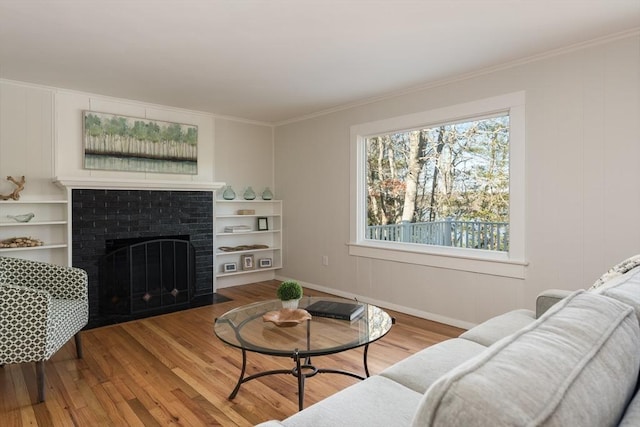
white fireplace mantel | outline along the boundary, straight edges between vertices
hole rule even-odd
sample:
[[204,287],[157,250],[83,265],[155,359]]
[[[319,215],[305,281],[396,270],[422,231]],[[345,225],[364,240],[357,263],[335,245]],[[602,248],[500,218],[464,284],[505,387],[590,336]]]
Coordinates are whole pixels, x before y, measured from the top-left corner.
[[190,181],[152,180],[109,178],[87,177],[56,177],[52,180],[55,184],[68,189],[102,189],[125,190],[154,190],[177,191],[213,191],[221,189],[225,186],[225,182]]

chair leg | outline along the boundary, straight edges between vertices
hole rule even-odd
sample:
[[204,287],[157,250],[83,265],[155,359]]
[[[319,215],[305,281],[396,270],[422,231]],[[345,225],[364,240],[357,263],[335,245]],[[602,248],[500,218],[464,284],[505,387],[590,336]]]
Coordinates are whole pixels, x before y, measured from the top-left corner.
[[44,402],[45,398],[45,372],[44,361],[36,362],[37,385],[38,391],[38,403]]
[[81,359],[83,356],[82,344],[81,339],[80,332],[79,332],[74,335],[75,341],[77,354],[77,358]]

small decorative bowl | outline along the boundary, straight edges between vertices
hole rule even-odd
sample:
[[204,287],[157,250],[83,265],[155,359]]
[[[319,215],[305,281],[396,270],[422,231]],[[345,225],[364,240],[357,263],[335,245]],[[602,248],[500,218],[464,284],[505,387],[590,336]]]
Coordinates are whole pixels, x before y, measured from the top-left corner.
[[7,215],[7,217],[14,220],[18,222],[28,222],[35,216],[34,214],[30,212],[30,213],[18,215]]
[[284,308],[280,310],[268,312],[262,316],[264,322],[270,322],[280,327],[289,327],[297,325],[307,320],[310,320],[312,317],[305,309],[292,309]]

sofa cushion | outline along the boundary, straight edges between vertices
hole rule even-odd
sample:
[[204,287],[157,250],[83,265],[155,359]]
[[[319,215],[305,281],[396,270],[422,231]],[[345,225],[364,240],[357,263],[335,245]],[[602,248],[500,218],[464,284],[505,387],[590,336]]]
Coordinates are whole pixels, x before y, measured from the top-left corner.
[[460,337],[480,344],[488,347],[499,340],[514,333],[524,327],[535,321],[535,312],[525,309],[520,309],[508,312],[490,319],[478,325],[459,336]]
[[640,364],[640,328],[631,307],[613,299],[592,293],[578,291],[557,304],[537,321],[492,346],[480,355],[458,367],[435,382],[423,397],[413,422],[415,426],[435,425],[494,426],[532,425],[565,426],[592,425],[613,425],[618,423],[626,406],[634,393]]
[[425,392],[432,383],[455,367],[486,350],[486,347],[475,342],[456,338],[447,340],[426,348],[415,354],[395,364],[383,371],[380,375],[395,381],[421,394]]
[[636,393],[636,394],[627,408],[623,418],[620,423],[618,427],[636,427],[640,426],[640,393]]
[[325,427],[350,426],[387,427],[397,425],[409,425],[422,396],[422,394],[413,391],[389,379],[379,376],[372,376],[325,399],[288,418],[282,422],[287,427]]
[[592,292],[612,298],[630,305],[634,308],[639,321],[640,321],[640,267],[631,270],[622,275],[610,280],[605,284],[593,290]]

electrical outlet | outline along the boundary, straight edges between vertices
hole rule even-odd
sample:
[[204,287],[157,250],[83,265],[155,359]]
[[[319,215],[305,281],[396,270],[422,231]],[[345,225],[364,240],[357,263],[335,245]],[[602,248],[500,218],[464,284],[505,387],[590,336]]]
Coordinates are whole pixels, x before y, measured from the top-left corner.
[[322,265],[324,266],[328,266],[329,264],[329,259],[327,255],[323,255],[322,258]]

